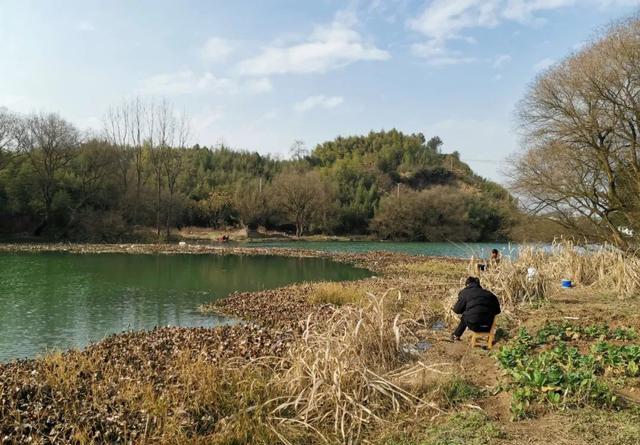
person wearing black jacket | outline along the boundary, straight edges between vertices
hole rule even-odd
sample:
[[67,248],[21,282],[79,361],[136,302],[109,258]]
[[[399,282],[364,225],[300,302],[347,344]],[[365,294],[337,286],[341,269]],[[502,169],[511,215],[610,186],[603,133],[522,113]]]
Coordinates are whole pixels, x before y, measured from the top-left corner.
[[468,277],[465,284],[465,288],[458,293],[458,300],[453,307],[454,312],[461,315],[461,319],[458,326],[451,336],[452,340],[460,340],[460,338],[467,327],[476,332],[489,332],[495,316],[501,313],[499,301],[495,295],[481,287],[479,278],[475,277]]

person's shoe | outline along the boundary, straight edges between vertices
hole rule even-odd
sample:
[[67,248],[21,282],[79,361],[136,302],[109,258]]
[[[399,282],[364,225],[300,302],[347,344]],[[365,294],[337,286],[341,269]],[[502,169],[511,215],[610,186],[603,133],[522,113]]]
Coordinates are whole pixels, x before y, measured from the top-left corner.
[[461,341],[461,338],[455,335],[456,334],[451,334],[451,337],[450,338],[452,342],[459,341]]

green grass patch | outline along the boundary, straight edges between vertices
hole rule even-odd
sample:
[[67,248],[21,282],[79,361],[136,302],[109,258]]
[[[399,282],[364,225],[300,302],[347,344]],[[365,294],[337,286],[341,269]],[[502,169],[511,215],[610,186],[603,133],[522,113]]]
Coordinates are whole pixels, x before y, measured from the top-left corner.
[[441,386],[442,396],[446,406],[452,408],[465,403],[469,403],[482,397],[485,395],[485,391],[460,377],[455,377]]
[[487,445],[493,443],[497,439],[504,439],[506,435],[497,424],[487,417],[483,412],[477,411],[467,411],[458,413],[447,418],[444,422],[432,425],[408,437],[408,435],[394,438],[386,441],[384,445]]

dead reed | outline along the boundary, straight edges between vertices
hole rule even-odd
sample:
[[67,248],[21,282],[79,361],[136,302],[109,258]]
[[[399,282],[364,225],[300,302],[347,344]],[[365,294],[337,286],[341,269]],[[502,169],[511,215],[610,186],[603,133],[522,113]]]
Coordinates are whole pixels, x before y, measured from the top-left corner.
[[562,279],[570,279],[575,286],[585,286],[604,294],[611,294],[619,298],[626,298],[640,295],[640,259],[635,252],[624,252],[611,246],[580,246],[571,241],[562,239],[545,248],[530,246],[521,248],[518,257],[514,259],[505,258],[497,265],[490,265],[485,271],[477,272],[478,259],[472,259],[467,268],[468,275],[480,275],[483,286],[491,290],[500,297],[502,304],[508,308],[514,308],[523,303],[529,303],[545,299],[553,287],[558,287]]
[[331,443],[337,442],[347,444],[359,443],[367,430],[400,412],[425,408],[436,409],[435,405],[428,403],[397,384],[392,376],[392,371],[397,370],[406,360],[401,351],[401,343],[412,335],[407,328],[408,324],[400,315],[388,312],[394,305],[395,293],[388,292],[378,297],[369,294],[367,302],[360,308],[347,306],[336,312],[330,320],[319,323],[309,318],[301,341],[290,350],[285,371],[277,376],[275,383],[282,395],[272,412],[274,423],[299,425],[313,431],[324,441]]

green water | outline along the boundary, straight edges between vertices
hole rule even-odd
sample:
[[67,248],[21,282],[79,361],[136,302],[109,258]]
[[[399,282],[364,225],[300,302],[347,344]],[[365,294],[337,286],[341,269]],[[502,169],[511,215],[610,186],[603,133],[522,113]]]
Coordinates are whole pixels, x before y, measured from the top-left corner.
[[308,249],[332,252],[349,252],[358,253],[376,251],[385,251],[424,256],[442,256],[464,258],[469,258],[473,256],[481,258],[486,258],[490,256],[491,249],[496,248],[506,257],[515,256],[519,247],[515,244],[499,243],[470,243],[432,242],[397,242],[375,241],[291,241],[269,242],[254,242],[246,244],[253,247],[274,247]]
[[359,279],[371,275],[368,271],[323,259],[250,256],[184,255],[77,254],[55,253],[26,254],[21,253],[0,253],[0,363],[16,358],[31,357],[52,350],[82,347],[90,342],[99,340],[110,334],[127,330],[151,329],[156,326],[214,326],[234,321],[221,316],[204,316],[197,311],[199,305],[227,295],[234,291],[250,291],[277,287],[296,282],[318,280],[337,281]]

